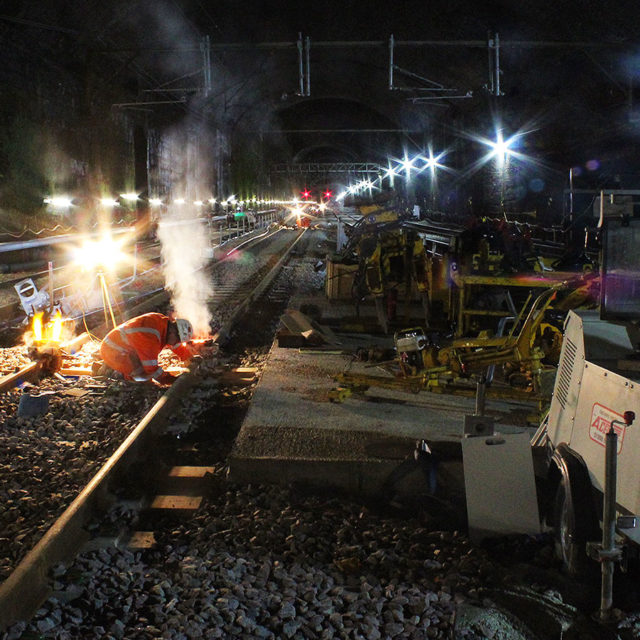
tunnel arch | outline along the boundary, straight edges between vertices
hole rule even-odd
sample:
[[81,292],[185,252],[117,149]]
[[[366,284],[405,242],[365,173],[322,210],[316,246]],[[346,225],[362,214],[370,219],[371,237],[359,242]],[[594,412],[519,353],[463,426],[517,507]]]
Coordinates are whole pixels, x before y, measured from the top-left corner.
[[308,162],[357,162],[358,158],[356,153],[352,149],[346,145],[321,143],[301,148],[293,157],[291,161],[295,163]]
[[292,103],[283,105],[276,109],[275,116],[294,162],[309,161],[316,154],[322,152],[325,156],[334,155],[334,161],[382,161],[391,152],[399,153],[400,149],[410,141],[402,126],[389,116],[366,101],[343,95],[333,95],[314,98],[301,98]]

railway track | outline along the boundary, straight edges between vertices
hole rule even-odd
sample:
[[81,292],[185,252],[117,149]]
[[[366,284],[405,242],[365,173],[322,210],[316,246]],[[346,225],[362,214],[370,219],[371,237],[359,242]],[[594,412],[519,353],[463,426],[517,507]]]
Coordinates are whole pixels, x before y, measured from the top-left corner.
[[[45,473],[48,466],[56,469],[65,464],[73,467],[64,488],[44,491],[54,496],[51,507],[39,523],[35,515],[37,498],[27,494],[27,477],[15,478],[8,503],[0,512],[5,520],[23,520],[30,526],[9,527],[2,543],[11,547],[10,556],[17,564],[0,587],[0,628],[5,628],[17,620],[28,619],[49,591],[51,569],[61,563],[68,562],[89,537],[86,527],[110,503],[108,486],[133,466],[141,451],[148,451],[179,405],[184,405],[189,394],[195,394],[195,404],[201,408],[208,397],[226,386],[242,387],[255,381],[255,370],[231,372],[206,361],[196,363],[164,394],[156,388],[143,387],[85,377],[71,384],[52,378],[42,381],[42,391],[52,392],[52,408],[62,417],[39,420],[10,417],[17,404],[17,391],[7,391],[30,375],[38,375],[38,363],[31,363],[15,374],[0,379],[0,389],[5,389],[3,413],[13,434],[6,443],[3,468],[10,472],[12,456],[37,456],[38,441],[45,450],[53,441],[62,454],[60,463],[48,458],[35,467]],[[216,289],[208,303],[215,319],[217,341],[222,341],[228,336],[234,323],[250,304],[265,292],[304,233],[287,231],[266,234],[231,252],[229,258],[213,267],[211,276],[226,284]],[[185,466],[175,472],[184,481],[185,474],[207,472]],[[156,507],[162,510],[176,497],[157,498]],[[116,424],[116,429],[100,432],[99,423]],[[64,504],[64,497],[79,493],[70,505]],[[25,556],[24,551],[41,535],[40,539]],[[152,302],[158,306],[165,298],[164,294]],[[6,560],[1,568],[4,573],[10,568]],[[76,438],[74,421],[81,424]],[[133,419],[146,411],[146,415],[139,421]],[[203,386],[193,390],[203,380],[209,381]],[[77,342],[84,342],[89,337],[85,334]],[[68,436],[57,438],[66,429]],[[197,500],[185,501],[193,507]],[[52,525],[49,518],[59,516]]]
[[[260,295],[264,288],[270,282],[269,271],[274,268],[274,274],[280,266],[278,252],[267,254],[265,259],[258,262],[254,260],[238,265],[236,258],[243,255],[242,251],[258,246],[262,249],[264,243],[278,239],[282,229],[267,231],[249,238],[240,244],[230,249],[221,259],[206,266],[205,271],[212,276],[214,289],[207,305],[213,309],[218,334],[224,335],[227,329],[228,318],[238,305],[247,306],[256,295]],[[14,350],[13,359],[3,368],[15,369],[10,373],[0,376],[0,393],[16,387],[26,381],[30,382],[38,377],[42,372],[42,362],[30,361],[26,348],[17,346]],[[142,292],[137,296],[128,300],[129,308],[120,310],[124,318],[131,317],[166,304],[171,294],[163,288]],[[63,351],[75,352],[76,348],[87,342],[89,335],[84,333],[63,345]],[[106,325],[92,326],[94,332],[100,335],[106,333]],[[265,281],[261,288],[255,288],[255,281]],[[18,361],[23,366],[15,366]],[[6,354],[11,350],[5,349]]]
[[[0,242],[0,256],[13,256],[13,262],[0,264],[0,273],[20,273],[21,275],[0,280],[0,329],[6,330],[21,321],[22,311],[13,286],[26,279],[32,279],[38,289],[52,287],[56,299],[72,290],[77,267],[68,257],[68,248],[87,239],[85,235],[77,234],[15,242]],[[133,271],[129,270],[120,274],[117,285],[128,306],[141,302],[148,294],[140,294],[138,290],[141,286],[149,290],[151,284],[161,278],[161,243],[148,238],[135,242]],[[237,220],[233,226],[218,219],[210,219],[206,231],[209,235],[210,245],[222,253],[226,245],[230,247],[243,238],[259,236],[281,217],[281,210],[271,209],[254,214],[259,218],[250,224]],[[62,248],[56,255],[48,254],[38,260],[15,263],[16,257],[33,250],[32,245],[50,250],[53,245]],[[115,231],[133,233],[133,227]],[[47,270],[48,261],[52,268]]]
[[[81,539],[88,540],[76,561],[40,565],[33,559],[27,586],[10,589],[12,600],[2,600],[8,580],[0,589],[0,616],[9,604],[27,608],[17,594],[38,607],[30,591],[42,584],[41,598],[52,591],[53,597],[40,607],[31,623],[11,625],[2,640],[37,637],[64,640],[102,638],[136,640],[159,638],[331,638],[335,637],[466,638],[507,637],[521,639],[636,637],[628,634],[611,635],[582,616],[556,592],[544,540],[507,540],[490,550],[475,548],[458,532],[429,529],[428,521],[383,512],[328,495],[309,495],[301,489],[258,486],[234,487],[225,480],[226,457],[251,395],[251,384],[271,344],[275,327],[291,291],[306,268],[308,290],[319,285],[313,279],[315,259],[284,261],[271,275],[276,280],[259,296],[239,286],[247,278],[237,272],[239,296],[261,297],[252,312],[225,325],[230,339],[226,363],[202,361],[199,370],[185,375],[161,398],[140,386],[128,397],[125,385],[114,384],[111,405],[100,388],[66,406],[105,402],[101,415],[103,421],[131,423],[114,440],[122,463],[101,465],[102,483],[85,485],[86,506],[65,510],[68,530],[77,532],[65,552],[75,552]],[[278,245],[288,234],[274,236],[259,268],[266,274],[276,268]],[[307,232],[292,251],[305,254],[313,242]],[[91,445],[80,452],[87,462],[102,448]],[[221,291],[216,305],[231,306],[229,293]],[[220,271],[219,278],[227,281],[233,272],[230,263]],[[582,587],[570,582],[565,589],[577,596]],[[216,326],[224,328],[227,313],[217,318]],[[34,423],[24,423],[20,430],[34,429]]]

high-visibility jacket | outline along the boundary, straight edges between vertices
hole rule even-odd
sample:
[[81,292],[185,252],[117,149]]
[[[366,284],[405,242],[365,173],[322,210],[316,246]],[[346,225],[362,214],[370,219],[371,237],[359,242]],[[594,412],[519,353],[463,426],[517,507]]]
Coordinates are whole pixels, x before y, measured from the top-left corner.
[[[149,378],[157,378],[164,372],[158,363],[158,355],[167,346],[183,360],[187,359],[192,355],[191,351],[186,345],[179,343],[172,345],[167,345],[167,331],[170,320],[167,316],[159,313],[148,313],[129,320],[110,331],[101,343],[100,351],[103,359],[108,366],[122,373],[128,378],[134,375],[143,375]],[[137,369],[129,356],[134,353],[140,361],[142,366],[142,371]]]

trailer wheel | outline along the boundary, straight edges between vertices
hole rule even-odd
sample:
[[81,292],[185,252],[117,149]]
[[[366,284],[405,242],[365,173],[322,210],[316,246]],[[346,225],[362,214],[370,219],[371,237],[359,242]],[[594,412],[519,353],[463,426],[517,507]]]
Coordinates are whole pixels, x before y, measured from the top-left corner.
[[561,480],[558,484],[554,504],[554,516],[553,521],[556,557],[561,561],[565,570],[572,575],[581,575],[585,573],[587,564],[586,550],[584,542],[580,542],[576,525],[576,516],[567,481]]

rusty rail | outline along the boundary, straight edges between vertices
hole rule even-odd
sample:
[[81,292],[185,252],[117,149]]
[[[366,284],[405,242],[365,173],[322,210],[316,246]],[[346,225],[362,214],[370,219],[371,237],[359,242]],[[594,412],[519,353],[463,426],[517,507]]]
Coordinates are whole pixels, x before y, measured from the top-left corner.
[[194,370],[181,376],[167,392],[162,396],[99,471],[20,563],[0,587],[0,630],[4,629],[18,621],[30,619],[49,593],[49,572],[56,564],[68,562],[75,556],[81,545],[90,538],[85,528],[96,511],[109,502],[108,489],[109,483],[117,474],[121,474],[133,463],[140,453],[163,428],[173,409],[197,379]]

